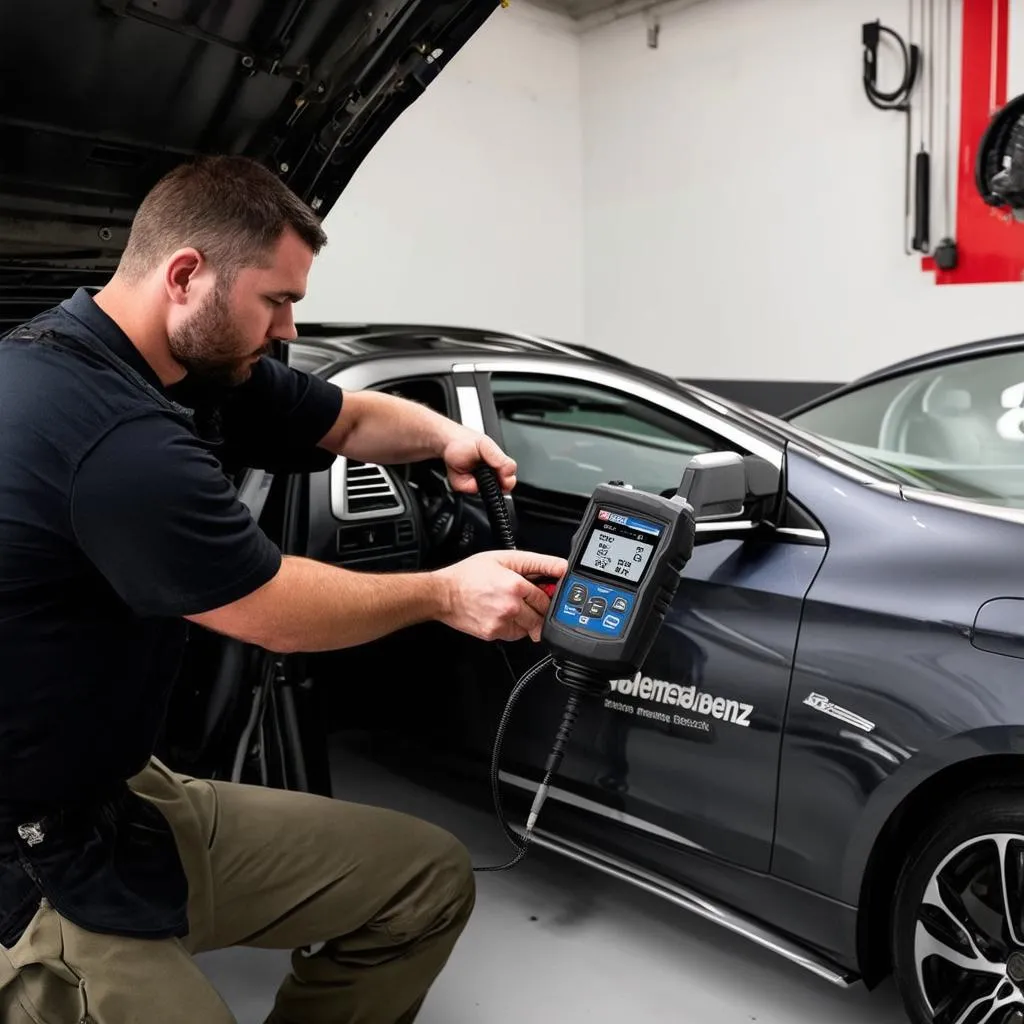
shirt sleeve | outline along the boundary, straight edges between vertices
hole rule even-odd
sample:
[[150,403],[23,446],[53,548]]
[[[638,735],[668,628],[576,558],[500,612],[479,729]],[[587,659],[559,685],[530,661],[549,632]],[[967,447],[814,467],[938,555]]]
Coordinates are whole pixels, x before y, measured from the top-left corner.
[[273,579],[281,564],[281,552],[257,526],[215,457],[183,427],[167,417],[155,415],[119,424],[91,449],[76,470],[71,499],[71,523],[81,549],[129,607],[141,616],[167,617],[197,614],[236,601]]
[[337,456],[317,445],[334,424],[341,410],[343,397],[341,389],[319,377],[288,366],[278,360],[265,357],[254,366],[252,374],[245,384],[230,390],[221,406],[221,429],[225,445],[225,460],[232,464],[261,468],[277,474],[326,471]]

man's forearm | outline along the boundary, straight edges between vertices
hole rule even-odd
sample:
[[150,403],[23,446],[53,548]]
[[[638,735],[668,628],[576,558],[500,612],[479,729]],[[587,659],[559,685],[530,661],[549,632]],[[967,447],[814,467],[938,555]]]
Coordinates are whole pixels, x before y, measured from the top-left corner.
[[322,443],[326,447],[356,460],[384,464],[405,463],[440,457],[449,441],[463,428],[452,420],[420,404],[393,396],[371,391],[347,392],[339,425],[329,433]]
[[350,571],[304,558],[286,556],[276,577],[260,589],[227,607],[188,618],[200,625],[278,653],[330,651],[366,643],[417,623],[439,619],[447,613],[449,596],[434,573],[374,574]]

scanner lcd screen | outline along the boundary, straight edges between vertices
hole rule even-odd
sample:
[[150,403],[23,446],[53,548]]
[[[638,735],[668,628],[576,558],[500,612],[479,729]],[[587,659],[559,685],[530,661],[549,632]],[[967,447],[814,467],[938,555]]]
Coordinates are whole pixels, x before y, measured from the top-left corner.
[[639,583],[649,562],[662,530],[656,525],[624,516],[614,516],[605,510],[599,510],[598,520],[591,532],[588,542],[580,557],[579,566],[603,575],[634,584]]

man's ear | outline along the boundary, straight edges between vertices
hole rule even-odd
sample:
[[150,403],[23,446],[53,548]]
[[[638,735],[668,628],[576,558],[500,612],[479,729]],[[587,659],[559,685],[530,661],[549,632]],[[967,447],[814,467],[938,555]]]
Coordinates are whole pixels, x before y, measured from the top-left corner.
[[166,262],[164,272],[164,287],[171,301],[178,304],[185,304],[196,287],[196,279],[204,268],[204,261],[201,253],[196,248],[186,247],[175,252]]

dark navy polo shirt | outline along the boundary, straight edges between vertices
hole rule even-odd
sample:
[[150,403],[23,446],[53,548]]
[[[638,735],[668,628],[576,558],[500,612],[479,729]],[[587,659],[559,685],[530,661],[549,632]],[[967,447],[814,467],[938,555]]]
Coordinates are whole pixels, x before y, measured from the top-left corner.
[[[124,781],[143,768],[154,749],[181,659],[188,626],[181,617],[215,608],[245,596],[274,578],[282,556],[242,505],[228,471],[245,465],[280,472],[326,469],[334,456],[316,446],[341,411],[340,389],[269,358],[260,359],[247,383],[218,391],[203,390],[188,382],[167,390],[128,338],[83,289],[71,298],[0,340],[0,865],[12,822],[29,820],[55,808],[88,805],[120,791]],[[0,866],[0,942],[12,899],[30,898],[13,880],[8,856],[7,886]],[[16,861],[44,859],[47,844],[18,840]],[[63,864],[44,877],[59,899]],[[69,916],[89,917],[68,899]],[[133,924],[145,931],[145,912]]]

